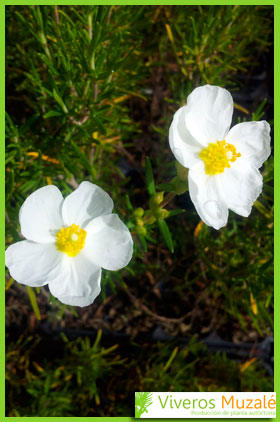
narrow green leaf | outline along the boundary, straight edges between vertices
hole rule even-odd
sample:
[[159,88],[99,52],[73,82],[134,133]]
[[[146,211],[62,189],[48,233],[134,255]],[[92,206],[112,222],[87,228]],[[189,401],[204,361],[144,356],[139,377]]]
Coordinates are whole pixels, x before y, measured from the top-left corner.
[[147,235],[146,233],[145,237],[149,242],[153,244],[157,244],[157,242],[154,238],[153,239],[147,231]]
[[149,157],[146,157],[146,166],[145,170],[146,184],[148,192],[149,195],[151,196],[155,195],[156,191],[155,190],[155,185],[154,181],[152,168],[151,163]]
[[94,119],[94,121],[96,125],[97,126],[99,131],[103,134],[106,134],[107,132],[106,128],[102,122],[101,119],[99,119],[95,114]]
[[158,184],[157,187],[159,190],[162,190],[166,192],[176,192],[176,187],[174,183],[170,182],[168,183],[166,183]]
[[263,333],[261,329],[257,319],[253,314],[251,310],[248,311],[250,312],[248,312],[251,318],[252,322],[252,324],[256,329],[261,337],[263,337]]
[[27,286],[28,294],[32,307],[36,316],[38,320],[41,320],[41,317],[39,309],[36,298],[34,291],[30,286]]
[[133,211],[133,207],[131,203],[130,198],[128,194],[125,195],[126,203],[127,207],[129,211]]
[[147,247],[147,243],[145,237],[142,235],[137,235],[141,244],[141,245],[143,248],[146,253],[148,249]]
[[66,308],[66,305],[65,304],[61,304],[61,307],[60,311],[58,315],[58,319],[62,319]]
[[60,336],[65,343],[69,343],[69,341],[67,337],[63,331],[60,333]]
[[60,116],[62,115],[61,112],[55,111],[56,110],[52,110],[48,112],[43,116],[46,119],[51,117]]
[[85,155],[81,150],[79,146],[71,139],[70,138],[70,142],[74,150],[77,154],[82,162],[90,173],[93,174],[92,167],[90,163]]
[[[125,93],[139,98],[145,101],[148,101],[148,99],[144,96],[138,92],[131,91],[123,88],[119,88],[120,91]],[[127,60],[127,57],[129,56],[126,56],[125,60]]]
[[172,363],[172,362],[175,358],[178,352],[179,348],[180,347],[176,346],[172,353],[163,369],[163,372],[166,372]]
[[72,305],[71,307],[70,305],[70,309],[73,315],[77,318],[79,317],[77,316],[79,316],[77,312]]
[[168,216],[167,218],[173,217],[174,216],[179,215],[187,211],[184,209],[175,209],[177,210],[172,210],[170,211]]
[[102,330],[99,329],[97,333],[95,341],[93,345],[92,349],[96,349],[100,342],[102,335]]
[[252,121],[259,121],[262,116],[264,115],[264,111],[263,111],[265,106],[267,102],[267,101],[266,97],[260,104],[255,112],[252,113]]
[[51,376],[52,375],[48,374],[45,381],[44,388],[44,392],[47,393],[49,392],[51,385]]
[[5,116],[7,120],[7,121],[11,128],[15,127],[14,126],[14,124],[11,118],[7,112],[5,112]]
[[272,330],[274,329],[274,324],[272,319],[270,315],[261,301],[258,302],[260,312],[263,317],[269,325]]
[[8,282],[6,283],[5,290],[8,290],[11,286],[13,284],[14,280],[13,278],[10,278]]
[[99,23],[97,22],[95,22],[95,26],[93,28],[93,36],[91,41],[90,42],[89,53],[89,57],[91,58],[95,51],[98,45],[101,33],[101,27]]
[[111,277],[109,277],[108,280],[108,282],[114,294],[115,292],[116,294],[116,287]]
[[171,252],[173,253],[174,251],[173,243],[171,235],[168,227],[166,222],[162,219],[158,219],[157,222],[162,236],[166,244]]
[[59,95],[57,91],[54,88],[53,90],[53,96],[64,112],[64,113],[68,113],[68,110],[62,99]]
[[5,174],[7,174],[6,183],[6,201],[8,201],[13,191],[14,183],[14,173],[13,169],[9,169],[11,170]]

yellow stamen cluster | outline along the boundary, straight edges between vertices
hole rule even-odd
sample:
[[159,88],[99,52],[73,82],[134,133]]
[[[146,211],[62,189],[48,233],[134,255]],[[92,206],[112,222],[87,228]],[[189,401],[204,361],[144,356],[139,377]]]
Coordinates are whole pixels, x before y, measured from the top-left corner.
[[70,226],[65,228],[61,228],[60,230],[56,235],[56,247],[59,251],[67,254],[68,256],[73,257],[77,255],[83,248],[85,243],[87,232],[77,225],[73,224]]
[[221,173],[223,173],[225,168],[230,168],[230,162],[234,162],[237,158],[241,156],[241,154],[237,152],[235,146],[226,142],[227,141],[223,140],[215,143],[210,143],[207,147],[200,151],[199,156],[204,162],[205,166],[205,170],[206,174],[211,175],[215,175]]

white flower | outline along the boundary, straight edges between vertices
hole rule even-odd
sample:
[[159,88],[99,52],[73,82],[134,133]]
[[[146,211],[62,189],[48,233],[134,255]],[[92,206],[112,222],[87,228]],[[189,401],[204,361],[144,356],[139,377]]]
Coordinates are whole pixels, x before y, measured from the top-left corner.
[[233,108],[233,100],[231,94],[221,87],[206,85],[197,88],[188,96],[187,104],[179,109],[175,114],[169,132],[169,140],[171,149],[176,158],[184,167],[189,168],[188,180],[190,196],[201,219],[209,226],[219,229],[227,224],[229,209],[242,216],[248,217],[250,213],[254,202],[262,191],[262,177],[258,169],[270,155],[270,125],[265,121],[239,123],[229,130],[232,118]]
[[22,233],[27,240],[20,241],[10,246],[6,251],[6,265],[9,269],[11,276],[20,283],[35,287],[49,284],[50,293],[65,304],[77,306],[86,306],[92,303],[100,292],[101,268],[109,270],[117,270],[126,266],[132,257],[133,247],[133,242],[129,231],[116,214],[112,214],[113,202],[109,195],[99,187],[89,182],[82,182],[77,189],[64,199],[58,188],[52,185],[45,186],[32,193],[25,201],[20,210],[19,217]]

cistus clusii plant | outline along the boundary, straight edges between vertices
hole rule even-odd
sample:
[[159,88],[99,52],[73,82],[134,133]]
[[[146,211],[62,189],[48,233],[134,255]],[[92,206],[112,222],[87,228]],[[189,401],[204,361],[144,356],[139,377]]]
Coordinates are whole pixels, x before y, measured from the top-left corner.
[[15,243],[6,250],[6,263],[12,277],[19,282],[34,287],[38,287],[48,284],[51,293],[63,303],[78,306],[86,306],[92,303],[100,292],[101,267],[110,270],[117,270],[127,266],[132,256],[133,242],[129,231],[116,214],[112,214],[113,202],[109,195],[97,186],[89,182],[82,182],[76,190],[64,199],[58,188],[52,185],[40,188],[27,198],[20,209],[20,219],[21,231],[27,240]]
[[[133,392],[162,391],[273,391],[273,231],[274,227],[273,182],[273,7],[269,6],[65,5],[11,5],[6,7],[6,326],[7,334],[6,417],[133,417]],[[142,402],[135,407],[139,415],[150,402]]]

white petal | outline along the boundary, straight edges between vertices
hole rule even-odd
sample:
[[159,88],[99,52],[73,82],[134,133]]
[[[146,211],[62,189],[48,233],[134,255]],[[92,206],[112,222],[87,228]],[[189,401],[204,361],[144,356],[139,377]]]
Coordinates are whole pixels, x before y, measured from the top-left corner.
[[213,227],[218,230],[219,229],[227,224],[228,214],[228,207],[226,206],[220,191],[218,181],[218,176],[210,176],[205,174],[204,163],[201,163],[189,171],[189,191],[191,199],[200,217],[205,224]]
[[62,227],[61,209],[63,198],[61,193],[58,188],[52,185],[48,185],[37,190],[27,197],[20,210],[19,215],[19,219],[23,236],[29,240],[40,243],[49,243],[55,241],[54,234]]
[[49,283],[49,287],[51,294],[65,304],[75,306],[81,306],[81,307],[90,305],[100,293],[101,268],[97,266],[92,262],[86,258],[85,254],[81,253],[74,257],[68,257],[66,254],[63,262],[63,266],[60,274],[56,279]]
[[246,158],[253,164],[258,168],[266,161],[269,156],[271,152],[270,145],[270,125],[266,121],[262,121],[258,122],[253,121],[251,122],[246,122],[240,123],[234,126],[229,132],[226,137],[226,141],[232,144],[236,147],[237,151],[241,153],[242,157]]
[[218,140],[223,140],[229,129],[231,123],[233,110],[233,100],[231,94],[226,90],[220,87],[216,86],[205,85],[197,88],[189,95],[187,100],[186,121],[187,128],[193,137],[200,143],[206,146],[211,142],[215,142]]
[[184,167],[189,168],[193,166],[199,159],[198,154],[201,149],[201,145],[197,143],[190,133],[187,129],[185,122],[185,116],[187,105],[179,109],[174,115],[169,131],[169,139],[170,147],[175,157]]
[[81,183],[78,188],[65,198],[63,205],[62,212],[63,220],[65,225],[68,226],[74,223],[84,228],[89,221],[101,215],[110,214],[114,205],[112,200],[108,194],[102,189],[96,185],[86,181]]
[[109,214],[111,215],[101,216],[91,221],[86,228],[87,234],[85,246],[83,251],[88,258],[105,269],[110,270],[118,270],[126,266],[131,259],[133,251],[133,243],[131,235],[125,224],[122,222],[116,214]]
[[259,171],[244,158],[240,157],[232,164],[230,168],[225,170],[220,176],[219,181],[225,201],[229,209],[244,217],[248,217],[251,212],[252,206],[255,201],[262,191],[262,177]]
[[8,267],[11,277],[20,283],[34,287],[44,285],[56,278],[60,271],[61,263],[61,255],[53,244],[41,244],[24,240],[11,245],[7,249],[5,255],[6,266]]

